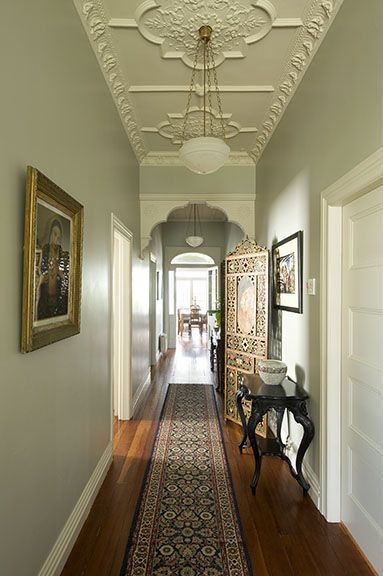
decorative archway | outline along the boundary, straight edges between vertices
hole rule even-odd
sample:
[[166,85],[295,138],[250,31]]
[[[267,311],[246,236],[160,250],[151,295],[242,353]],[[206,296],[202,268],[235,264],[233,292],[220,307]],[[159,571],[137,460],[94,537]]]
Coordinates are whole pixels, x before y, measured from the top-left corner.
[[168,216],[174,209],[183,207],[191,202],[203,202],[211,208],[217,208],[223,211],[229,222],[237,224],[249,238],[253,239],[255,235],[255,200],[254,195],[241,195],[239,198],[234,195],[228,199],[226,195],[222,200],[217,194],[203,199],[197,194],[186,197],[182,195],[175,195],[170,200],[168,195],[165,199],[154,195],[146,195],[140,199],[141,237],[141,256],[150,243],[152,231],[156,225],[167,221]]

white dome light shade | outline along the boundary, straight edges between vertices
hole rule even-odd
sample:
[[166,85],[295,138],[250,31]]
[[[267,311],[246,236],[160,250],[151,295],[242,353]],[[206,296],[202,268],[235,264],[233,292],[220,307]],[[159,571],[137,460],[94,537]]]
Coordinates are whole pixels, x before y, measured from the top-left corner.
[[188,245],[194,248],[195,248],[201,245],[203,242],[204,241],[203,237],[199,236],[188,236],[185,240]]
[[209,137],[203,136],[190,139],[184,143],[179,152],[179,156],[182,163],[189,169],[194,172],[201,174],[207,174],[215,172],[224,165],[230,154],[230,149],[223,140],[215,137]]

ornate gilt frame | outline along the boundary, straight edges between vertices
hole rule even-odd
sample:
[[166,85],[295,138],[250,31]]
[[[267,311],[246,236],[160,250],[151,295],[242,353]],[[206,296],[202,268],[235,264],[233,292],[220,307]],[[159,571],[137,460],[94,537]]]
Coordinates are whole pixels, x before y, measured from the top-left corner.
[[[81,285],[82,271],[83,217],[83,206],[74,199],[34,167],[28,166],[27,172],[24,239],[23,284],[21,343],[21,352],[29,352],[65,338],[72,336],[80,332]],[[65,216],[70,223],[69,271],[67,313],[55,320],[54,316],[48,319],[48,323],[39,326],[34,317],[37,291],[35,286],[36,268],[37,211],[38,200],[44,203],[47,208]]]

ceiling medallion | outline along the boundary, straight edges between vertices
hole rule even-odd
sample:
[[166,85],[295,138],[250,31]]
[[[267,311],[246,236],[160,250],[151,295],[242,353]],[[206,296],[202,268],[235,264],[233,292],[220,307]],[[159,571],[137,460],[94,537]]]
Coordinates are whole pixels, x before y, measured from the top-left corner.
[[[188,112],[178,113],[168,113],[167,115],[169,120],[163,122],[158,125],[158,133],[165,138],[171,139],[172,144],[178,145],[182,143],[183,128],[185,123],[185,116],[188,116],[187,124],[190,131],[196,137],[203,136],[203,124],[204,110],[197,107],[192,107]],[[230,121],[231,114],[225,113],[222,118],[225,128],[225,139],[229,139],[238,135],[241,131],[241,126],[237,123]],[[212,129],[212,135],[219,136],[222,132],[222,127],[221,118],[215,110],[206,109],[206,114],[208,118],[208,122]]]
[[[276,10],[269,0],[164,0],[160,2],[153,0],[146,0],[137,9],[135,16],[140,33],[150,42],[160,45],[163,58],[181,58],[186,65],[192,68],[199,28],[203,23],[208,24],[214,29],[214,57],[217,66],[227,58],[241,58],[246,55],[247,45],[258,41],[268,34],[276,17]],[[200,70],[203,65],[199,64]]]

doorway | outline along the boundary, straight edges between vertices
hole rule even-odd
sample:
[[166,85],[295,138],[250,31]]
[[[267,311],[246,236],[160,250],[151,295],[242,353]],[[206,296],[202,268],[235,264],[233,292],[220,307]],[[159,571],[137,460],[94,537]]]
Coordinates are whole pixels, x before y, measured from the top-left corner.
[[381,495],[383,479],[383,432],[382,425],[383,403],[383,365],[382,352],[383,330],[383,185],[346,205],[343,210],[342,349],[341,427],[342,449],[341,460],[342,478],[341,519],[369,558],[379,573],[383,573],[383,500]]
[[131,337],[132,315],[132,234],[116,216],[112,215],[112,320],[112,328],[111,332],[112,340],[111,351],[112,359],[111,363],[112,377],[112,398],[113,416],[120,420],[129,420],[132,416],[131,362]]
[[158,352],[157,323],[157,300],[159,300],[159,273],[156,268],[157,264],[156,265],[157,260],[153,254],[150,254],[149,263],[149,273],[150,277],[149,286],[149,343],[150,351],[149,349],[150,365],[153,366],[156,364],[158,357]]
[[321,510],[328,521],[343,522],[378,572],[383,571],[383,506],[380,495],[383,472],[383,437],[381,425],[381,410],[383,406],[383,365],[381,361],[380,343],[383,337],[383,303],[382,299],[383,271],[383,149],[381,148],[322,193],[322,228],[321,361]]

